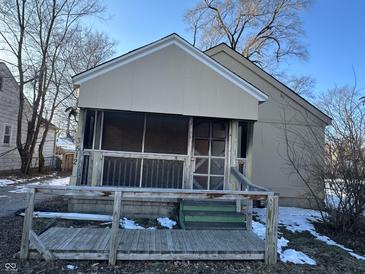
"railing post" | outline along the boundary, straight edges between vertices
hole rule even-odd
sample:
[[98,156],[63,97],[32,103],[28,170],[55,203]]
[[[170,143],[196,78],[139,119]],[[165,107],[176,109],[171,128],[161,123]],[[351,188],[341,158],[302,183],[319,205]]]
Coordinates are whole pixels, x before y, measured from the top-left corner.
[[236,212],[239,213],[242,211],[242,206],[241,199],[236,199]]
[[278,222],[278,195],[269,195],[267,199],[267,205],[266,226],[265,249],[265,263],[270,265],[277,264],[277,244]]
[[27,197],[28,205],[26,210],[25,213],[23,225],[22,236],[21,242],[20,257],[22,259],[28,259],[29,253],[30,232],[32,227],[32,221],[34,208],[35,190],[36,189],[31,188],[28,192]]
[[113,215],[112,222],[112,226],[110,238],[109,260],[109,265],[115,265],[117,257],[117,252],[119,241],[117,241],[119,229],[120,221],[121,201],[121,193],[122,192],[119,191],[115,192],[114,200]]
[[253,204],[253,200],[249,199],[247,200],[246,201],[246,229],[249,231],[253,230],[252,229],[252,218]]

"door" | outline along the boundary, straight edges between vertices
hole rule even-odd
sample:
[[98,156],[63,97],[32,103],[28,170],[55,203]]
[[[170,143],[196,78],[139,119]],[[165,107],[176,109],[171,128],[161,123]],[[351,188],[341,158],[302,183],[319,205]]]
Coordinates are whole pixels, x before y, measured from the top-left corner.
[[193,136],[193,158],[194,162],[192,171],[193,183],[193,189],[214,190],[223,190],[224,186],[225,170],[225,162],[227,150],[227,139],[228,125],[227,120],[219,119],[210,119],[202,118],[200,119],[194,119]]

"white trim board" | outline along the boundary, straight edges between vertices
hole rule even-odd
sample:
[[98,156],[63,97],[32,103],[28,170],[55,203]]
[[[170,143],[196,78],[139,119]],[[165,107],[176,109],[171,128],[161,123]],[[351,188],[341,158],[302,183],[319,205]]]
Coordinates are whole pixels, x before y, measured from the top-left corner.
[[100,65],[92,69],[74,76],[73,80],[75,85],[81,85],[89,80],[104,74],[110,71],[132,62],[169,46],[174,45],[185,51],[196,59],[210,68],[255,98],[260,102],[265,102],[268,98],[268,96],[248,82],[227,69],[216,61],[184,40],[176,34],[173,34],[162,39],[143,47],[119,57],[115,59]]

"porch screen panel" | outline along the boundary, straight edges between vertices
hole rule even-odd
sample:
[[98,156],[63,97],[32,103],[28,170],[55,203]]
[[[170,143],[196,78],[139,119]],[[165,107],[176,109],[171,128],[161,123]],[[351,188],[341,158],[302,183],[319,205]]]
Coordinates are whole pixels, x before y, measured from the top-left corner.
[[188,134],[188,117],[173,115],[151,114],[147,114],[146,119],[145,152],[152,153],[180,154],[187,154]]
[[173,160],[147,159],[144,159],[143,166],[142,187],[159,188],[170,188],[181,189],[183,182],[183,161]]
[[95,115],[95,111],[93,110],[87,110],[86,114],[84,134],[83,147],[86,149],[90,149],[92,148],[94,132]]
[[83,163],[82,170],[81,179],[79,183],[81,185],[88,185],[90,182],[89,178],[90,168],[90,157],[87,155],[86,154],[83,158]]
[[106,111],[104,114],[104,121],[102,143],[102,149],[105,150],[124,151],[141,152],[142,150],[143,129],[144,125],[144,113],[128,112],[120,112]]
[[139,187],[141,163],[141,159],[132,158],[110,157],[104,157],[103,180],[103,185],[108,186],[134,187]]

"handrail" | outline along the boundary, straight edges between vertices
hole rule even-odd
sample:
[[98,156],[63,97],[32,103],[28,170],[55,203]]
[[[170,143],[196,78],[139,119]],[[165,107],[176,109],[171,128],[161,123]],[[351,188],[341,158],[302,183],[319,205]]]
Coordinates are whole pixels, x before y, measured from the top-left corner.
[[239,184],[244,187],[242,188],[247,191],[258,191],[271,192],[271,190],[267,188],[260,186],[257,185],[253,183],[236,168],[235,167],[231,167],[231,173]]
[[214,199],[218,200],[239,199],[252,199],[265,200],[269,196],[275,195],[273,192],[263,191],[248,191],[226,190],[213,190],[179,189],[170,189],[166,188],[162,189],[154,188],[139,188],[117,187],[106,187],[76,186],[67,186],[33,185],[28,187],[35,190],[38,193],[45,193],[63,196],[71,196],[106,197],[113,197],[115,192],[122,192],[122,198],[142,198],[146,197],[153,198],[169,198],[174,199],[178,198],[191,199]]

